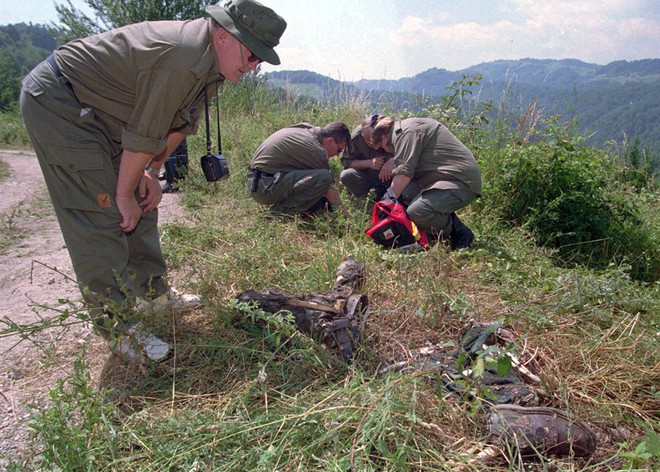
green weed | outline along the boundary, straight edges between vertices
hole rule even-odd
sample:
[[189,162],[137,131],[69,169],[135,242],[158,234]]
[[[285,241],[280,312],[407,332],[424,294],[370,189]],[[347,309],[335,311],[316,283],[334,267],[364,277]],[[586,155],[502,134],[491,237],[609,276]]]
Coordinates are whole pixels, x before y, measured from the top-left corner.
[[8,212],[4,212],[0,217],[0,227],[1,231],[0,242],[0,254],[5,254],[8,248],[13,247],[23,238],[25,233],[23,229],[21,229],[17,223],[19,208],[15,207]]
[[35,414],[30,425],[45,445],[37,462],[43,467],[70,470],[72,466],[79,470],[92,470],[107,462],[107,457],[115,457],[120,451],[116,431],[122,427],[113,405],[105,401],[102,394],[97,391],[92,384],[87,364],[81,357],[74,362],[73,372],[63,380],[59,381],[57,385],[50,393],[51,406]]
[[623,466],[623,470],[656,470],[660,465],[660,435],[651,433],[632,450],[626,450],[630,447],[628,443],[622,443],[620,448],[628,451],[618,453],[618,455],[626,460]]

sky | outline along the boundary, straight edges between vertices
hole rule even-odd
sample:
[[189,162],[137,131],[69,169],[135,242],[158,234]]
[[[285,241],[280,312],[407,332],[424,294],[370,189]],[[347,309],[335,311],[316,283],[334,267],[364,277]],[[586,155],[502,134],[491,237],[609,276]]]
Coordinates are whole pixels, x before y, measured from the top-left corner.
[[[615,61],[660,58],[660,0],[348,0],[260,0],[284,17],[288,24],[277,50],[282,62],[281,66],[263,65],[263,71],[284,70],[308,70],[343,81],[366,79],[397,79],[414,75],[434,67],[455,71],[485,62],[503,59],[512,60],[525,58],[546,59],[578,59],[588,63],[605,64]],[[22,22],[43,23],[58,22],[54,5],[66,0],[0,0],[0,25]],[[73,5],[88,12],[84,0],[72,0]]]

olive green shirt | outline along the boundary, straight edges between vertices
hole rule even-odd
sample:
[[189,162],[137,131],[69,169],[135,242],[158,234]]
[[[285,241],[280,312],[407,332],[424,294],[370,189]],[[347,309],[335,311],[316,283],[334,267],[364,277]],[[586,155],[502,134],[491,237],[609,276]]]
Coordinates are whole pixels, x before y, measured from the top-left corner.
[[60,47],[56,52],[56,61],[62,73],[70,82],[77,98],[83,108],[92,108],[99,120],[103,122],[112,140],[129,150],[157,154],[165,150],[167,133],[177,131],[187,135],[197,132],[200,116],[204,109],[204,87],[208,85],[209,98],[213,96],[224,79],[220,74],[212,38],[212,19],[201,19],[187,21],[162,21],[137,23],[89,37],[72,41]]
[[468,148],[462,143],[443,125],[435,120],[428,118],[410,118],[395,122],[389,137],[389,144],[394,150],[395,166],[392,175],[402,174],[418,180],[421,189],[453,189],[468,190],[480,196],[482,190],[480,170],[474,157]]
[[351,139],[349,144],[344,151],[340,161],[345,169],[350,167],[351,160],[370,160],[378,156],[386,155],[386,156],[391,157],[391,155],[386,153],[382,150],[376,150],[369,147],[363,137],[362,132],[362,125],[358,125],[353,131],[351,135]]
[[280,129],[268,137],[255,152],[251,162],[250,168],[259,170],[265,173],[272,174],[294,170],[321,169],[329,169],[329,159],[326,151],[322,144],[321,128],[305,123],[301,123],[292,126]]

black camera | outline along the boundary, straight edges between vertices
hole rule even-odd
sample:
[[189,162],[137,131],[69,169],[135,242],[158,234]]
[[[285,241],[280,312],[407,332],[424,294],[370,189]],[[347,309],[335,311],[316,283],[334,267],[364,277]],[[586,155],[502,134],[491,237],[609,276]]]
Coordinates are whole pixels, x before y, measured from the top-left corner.
[[201,166],[204,173],[205,177],[208,182],[213,182],[226,179],[230,176],[229,166],[225,157],[221,154],[218,155],[209,153],[201,158]]

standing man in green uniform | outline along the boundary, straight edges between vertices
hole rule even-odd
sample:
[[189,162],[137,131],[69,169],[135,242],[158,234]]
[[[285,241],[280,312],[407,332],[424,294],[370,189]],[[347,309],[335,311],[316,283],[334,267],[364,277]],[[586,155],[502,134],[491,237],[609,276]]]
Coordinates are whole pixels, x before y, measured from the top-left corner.
[[469,204],[481,195],[481,174],[477,163],[470,150],[453,135],[444,125],[430,118],[410,118],[399,121],[390,116],[382,117],[374,115],[370,128],[371,146],[383,149],[394,154],[394,158],[383,165],[381,170],[386,177],[392,177],[392,182],[383,199],[396,199],[401,197],[408,206],[407,211],[410,218],[420,228],[434,237],[449,241],[451,249],[468,248],[474,239],[472,231],[460,221],[455,212]]
[[341,153],[350,140],[350,132],[344,123],[332,122],[321,128],[305,123],[298,124],[281,129],[269,136],[257,149],[252,159],[247,179],[248,190],[252,198],[258,203],[271,206],[273,212],[289,214],[302,213],[312,213],[316,210],[338,208],[345,209],[336,190],[333,186],[334,178],[329,166],[329,158]]
[[365,197],[372,188],[375,192],[375,201],[380,200],[389,186],[390,180],[381,175],[381,170],[386,161],[392,158],[392,155],[387,153],[380,149],[373,149],[366,142],[364,134],[370,132],[371,115],[364,122],[353,130],[350,141],[341,158],[341,162],[344,168],[340,175],[340,181],[352,194],[358,197]]
[[211,17],[188,21],[160,21],[134,24],[64,44],[24,78],[21,95],[21,110],[41,167],[84,299],[112,350],[132,359],[160,361],[167,356],[170,346],[144,330],[137,321],[137,306],[181,312],[200,306],[200,297],[182,295],[170,288],[166,281],[166,265],[161,252],[157,227],[157,207],[163,197],[157,174],[165,160],[186,136],[196,132],[204,105],[205,90],[212,97],[225,80],[235,84],[262,61],[277,64],[281,62],[274,49],[286,27],[286,22],[272,10],[253,0],[230,0],[224,7],[208,6],[207,11]]

